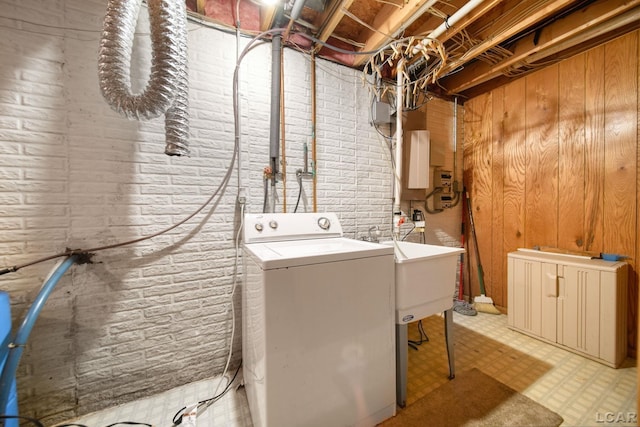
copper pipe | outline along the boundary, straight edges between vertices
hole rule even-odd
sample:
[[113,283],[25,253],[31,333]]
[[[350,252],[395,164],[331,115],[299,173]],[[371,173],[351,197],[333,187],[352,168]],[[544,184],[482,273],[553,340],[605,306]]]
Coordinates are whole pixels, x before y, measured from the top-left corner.
[[316,148],[316,61],[315,52],[311,52],[311,102],[312,138],[311,142],[312,148],[312,186],[313,208],[313,212],[317,212],[317,171]]

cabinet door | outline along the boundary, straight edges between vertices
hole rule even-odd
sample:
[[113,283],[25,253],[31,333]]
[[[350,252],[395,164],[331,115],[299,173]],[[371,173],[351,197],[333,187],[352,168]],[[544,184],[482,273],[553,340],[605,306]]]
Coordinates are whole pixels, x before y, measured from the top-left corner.
[[546,339],[552,342],[557,342],[557,323],[558,289],[558,276],[557,272],[558,268],[557,264],[553,263],[542,263],[541,266],[541,329],[541,336]]
[[600,271],[581,267],[560,265],[559,280],[558,318],[560,323],[558,343],[599,358],[600,314]]
[[541,262],[514,258],[509,259],[509,290],[510,294],[509,319],[509,324],[516,328],[538,336],[541,336]]

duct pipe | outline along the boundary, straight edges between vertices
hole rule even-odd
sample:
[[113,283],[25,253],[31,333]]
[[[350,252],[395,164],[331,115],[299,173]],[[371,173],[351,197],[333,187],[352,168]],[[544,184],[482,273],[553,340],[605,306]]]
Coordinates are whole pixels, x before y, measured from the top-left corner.
[[188,89],[186,7],[185,3],[172,0],[148,0],[148,6],[152,48],[151,71],[147,85],[140,94],[133,94],[131,89],[130,72],[131,58],[135,29],[142,0],[109,0],[102,33],[98,61],[99,84],[103,96],[112,109],[130,119],[151,119],[167,113],[165,119],[166,143],[165,152],[170,155],[179,155],[188,154]]
[[401,208],[402,180],[401,181],[403,162],[403,115],[404,75],[403,70],[405,62],[405,58],[401,58],[396,68],[397,75],[396,96],[396,142],[394,158],[394,191],[393,216],[393,231],[396,237],[399,237],[400,228],[402,215]]

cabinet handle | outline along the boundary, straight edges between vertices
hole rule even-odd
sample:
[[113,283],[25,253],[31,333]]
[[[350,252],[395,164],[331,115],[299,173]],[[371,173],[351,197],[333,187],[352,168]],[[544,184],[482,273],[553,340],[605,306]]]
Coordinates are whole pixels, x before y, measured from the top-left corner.
[[550,273],[546,273],[547,279],[546,281],[545,279],[546,288],[546,292],[545,292],[547,297],[552,297],[557,298],[558,296],[558,276]]

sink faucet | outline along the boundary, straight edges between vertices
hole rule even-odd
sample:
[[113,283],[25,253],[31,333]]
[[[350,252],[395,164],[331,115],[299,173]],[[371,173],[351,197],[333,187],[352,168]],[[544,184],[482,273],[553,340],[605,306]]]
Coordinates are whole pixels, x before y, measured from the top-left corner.
[[374,226],[370,227],[368,230],[368,241],[378,243],[378,237],[381,235],[378,224]]

